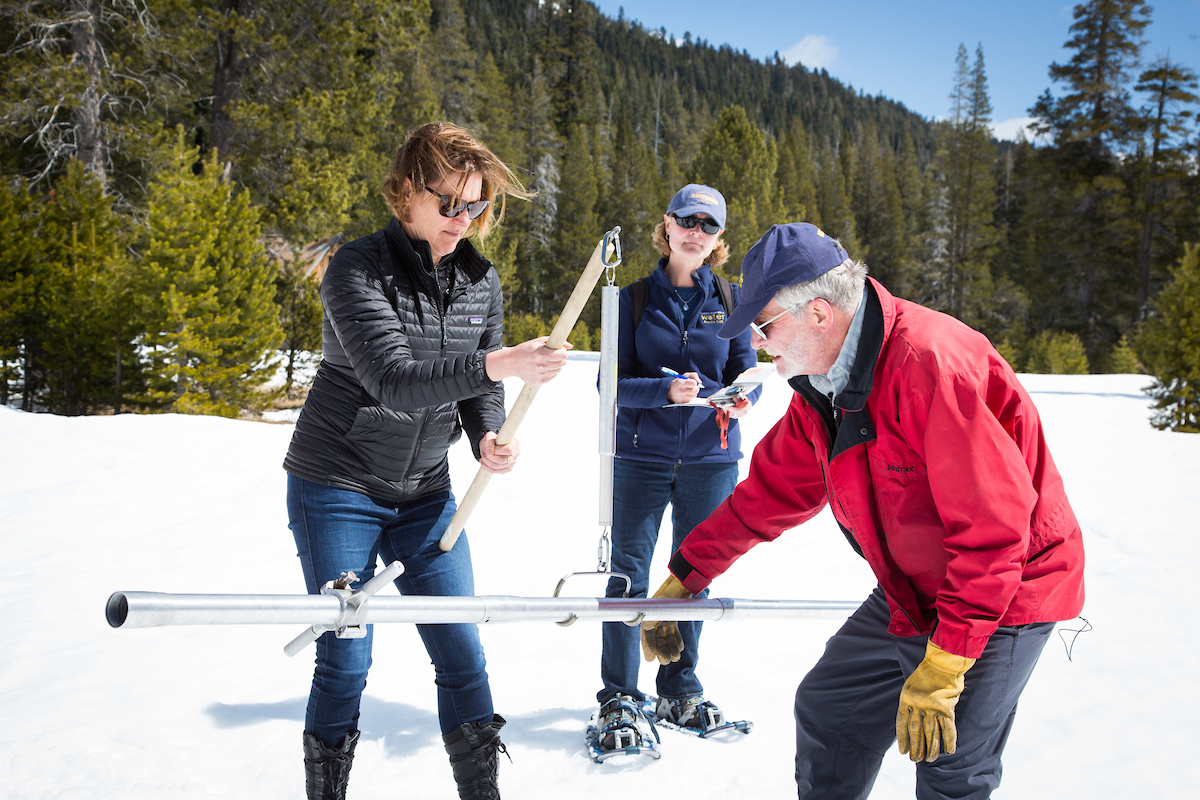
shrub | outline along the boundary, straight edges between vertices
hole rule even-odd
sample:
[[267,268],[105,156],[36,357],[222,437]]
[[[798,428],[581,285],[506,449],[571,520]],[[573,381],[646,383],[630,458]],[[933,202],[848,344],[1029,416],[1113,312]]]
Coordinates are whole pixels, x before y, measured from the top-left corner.
[[1078,335],[1062,331],[1056,332],[1042,331],[1030,342],[1026,368],[1027,372],[1049,374],[1088,374],[1089,365],[1082,341]]

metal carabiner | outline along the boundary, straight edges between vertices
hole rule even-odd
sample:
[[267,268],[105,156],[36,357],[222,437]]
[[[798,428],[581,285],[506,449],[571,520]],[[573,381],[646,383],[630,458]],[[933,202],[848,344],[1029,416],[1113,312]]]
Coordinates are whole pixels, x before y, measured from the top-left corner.
[[[608,285],[613,285],[615,281],[615,268],[622,263],[622,253],[619,235],[621,229],[619,225],[606,233],[602,242],[602,261],[605,265]],[[615,251],[614,260],[610,261],[610,247]]]

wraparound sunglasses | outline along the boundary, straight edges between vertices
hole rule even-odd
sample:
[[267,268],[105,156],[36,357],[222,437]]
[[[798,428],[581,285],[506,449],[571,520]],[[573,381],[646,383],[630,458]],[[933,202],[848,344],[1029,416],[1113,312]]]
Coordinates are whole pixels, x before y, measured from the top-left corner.
[[479,217],[486,209],[491,201],[487,199],[482,199],[472,202],[460,202],[455,204],[452,197],[444,196],[426,185],[425,189],[438,198],[440,203],[439,212],[442,216],[449,218],[456,218],[466,209],[469,218],[473,220]]
[[707,234],[716,234],[721,230],[720,226],[714,221],[710,219],[706,219],[695,216],[688,216],[682,217],[672,214],[677,224],[686,229],[691,229],[699,225],[702,231]]

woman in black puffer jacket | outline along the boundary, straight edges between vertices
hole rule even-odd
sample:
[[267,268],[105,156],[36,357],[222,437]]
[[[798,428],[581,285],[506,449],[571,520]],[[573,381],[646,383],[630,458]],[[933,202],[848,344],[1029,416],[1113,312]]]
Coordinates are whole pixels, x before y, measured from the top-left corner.
[[[494,474],[509,472],[520,452],[517,440],[497,446],[496,434],[505,419],[502,378],[514,376],[534,385],[552,380],[566,362],[566,349],[547,350],[545,337],[502,348],[503,307],[498,274],[465,237],[473,232],[481,237],[502,217],[505,195],[527,196],[505,165],[468,133],[448,123],[431,123],[412,131],[398,150],[382,190],[394,215],[387,228],[346,245],[333,257],[320,288],[325,312],[323,359],[287,452],[289,516],[309,594],[348,571],[355,574],[354,589],[373,576],[377,557],[402,561],[405,571],[395,582],[403,594],[458,596],[474,595],[469,547],[463,535],[448,554],[437,546],[457,507],[450,487],[447,451],[465,430],[481,466]],[[435,668],[441,729],[461,798],[497,797],[496,760],[503,717],[494,714],[481,645],[475,624],[417,625]],[[358,733],[359,704],[371,658],[371,626],[363,639],[339,639],[329,632],[317,640],[317,663],[306,717],[304,744],[308,798],[343,798]]]

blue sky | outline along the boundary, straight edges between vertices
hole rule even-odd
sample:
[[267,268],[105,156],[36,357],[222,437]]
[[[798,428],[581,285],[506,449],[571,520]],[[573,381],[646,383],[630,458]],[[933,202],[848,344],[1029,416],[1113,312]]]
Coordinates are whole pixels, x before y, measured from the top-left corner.
[[[1010,139],[1040,94],[1052,86],[1047,69],[1052,61],[1066,62],[1073,54],[1062,47],[1069,37],[1075,3],[1052,0],[929,0],[850,0],[840,3],[805,0],[689,0],[677,3],[643,0],[594,0],[602,13],[615,19],[623,6],[626,18],[639,21],[648,29],[664,28],[680,40],[686,32],[715,46],[725,43],[762,61],[777,52],[790,63],[798,61],[810,68],[825,68],[833,77],[866,93],[884,95],[931,119],[946,116],[958,45],[966,45],[973,63],[976,44],[982,44],[997,134]],[[1153,2],[1152,24],[1145,29],[1143,62],[1169,52],[1172,59],[1200,72],[1200,0]]]

